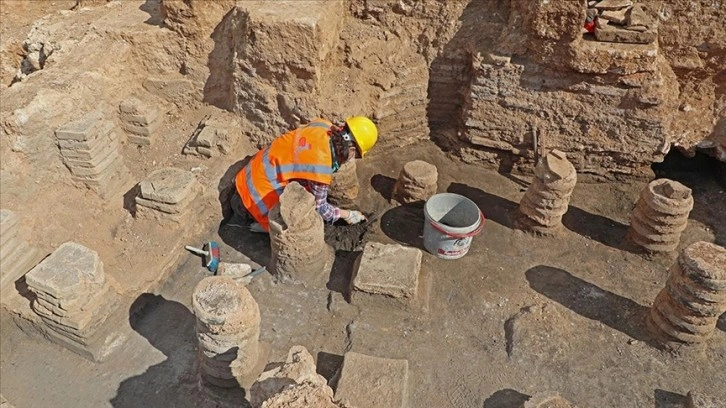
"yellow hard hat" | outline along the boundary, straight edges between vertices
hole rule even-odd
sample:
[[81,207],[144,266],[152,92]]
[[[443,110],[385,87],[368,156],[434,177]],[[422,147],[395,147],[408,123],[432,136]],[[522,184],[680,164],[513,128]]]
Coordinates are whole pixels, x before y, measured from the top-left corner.
[[360,152],[362,157],[376,144],[378,136],[378,131],[376,126],[371,119],[363,116],[357,116],[346,119],[346,123]]

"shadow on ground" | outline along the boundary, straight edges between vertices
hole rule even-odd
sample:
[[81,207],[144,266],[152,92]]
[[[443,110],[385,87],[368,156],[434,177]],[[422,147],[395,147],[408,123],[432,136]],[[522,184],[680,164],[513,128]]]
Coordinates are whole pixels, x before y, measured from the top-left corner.
[[654,390],[655,404],[655,408],[683,408],[687,406],[688,402],[688,398],[680,394],[675,393],[659,389]]
[[483,190],[460,183],[451,183],[447,192],[461,195],[473,201],[483,213],[486,219],[492,221],[510,229],[513,228],[512,217],[518,207],[518,203],[513,202],[509,200],[483,191]]
[[629,226],[606,217],[588,212],[575,206],[570,205],[567,211],[562,218],[562,223],[568,229],[580,235],[594,240],[613,248],[630,252],[637,252],[637,248],[629,244],[626,238]]
[[420,204],[408,204],[395,207],[387,211],[381,216],[380,223],[381,230],[386,236],[400,244],[418,248],[424,251],[423,240],[423,228],[425,220],[423,212],[423,206]]
[[565,270],[548,266],[540,265],[530,269],[524,274],[531,288],[543,295],[559,303],[586,318],[596,320],[637,340],[654,344],[647,330],[646,321],[649,309],[631,300],[600,288],[571,274]]
[[512,389],[503,389],[496,392],[484,401],[483,408],[521,408],[523,405],[530,397]]
[[163,13],[161,9],[161,0],[146,0],[146,2],[139,7],[140,10],[146,12],[151,16],[143,23],[160,27],[163,27],[164,21],[164,17]]
[[155,348],[167,357],[164,361],[150,367],[142,374],[126,379],[120,384],[115,397],[109,401],[114,408],[159,407],[191,407],[196,406],[193,396],[197,394],[195,317],[187,307],[178,302],[166,300],[163,296],[144,293],[138,297],[130,309],[129,321],[132,328],[142,336]]
[[390,177],[379,174],[375,174],[377,175],[372,176],[370,183],[373,189],[380,194],[385,200],[390,201],[392,196],[392,191],[395,184],[396,180]]

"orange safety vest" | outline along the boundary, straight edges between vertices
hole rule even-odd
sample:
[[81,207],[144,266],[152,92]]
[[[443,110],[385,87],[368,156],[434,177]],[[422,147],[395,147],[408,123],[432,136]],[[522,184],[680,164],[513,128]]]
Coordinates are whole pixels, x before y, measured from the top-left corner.
[[269,231],[268,213],[278,203],[285,186],[293,179],[303,179],[329,185],[332,181],[332,155],[328,131],[333,123],[323,119],[316,119],[308,124],[284,134],[273,141],[271,145],[257,152],[250,161],[236,176],[235,183],[242,202],[252,217]]

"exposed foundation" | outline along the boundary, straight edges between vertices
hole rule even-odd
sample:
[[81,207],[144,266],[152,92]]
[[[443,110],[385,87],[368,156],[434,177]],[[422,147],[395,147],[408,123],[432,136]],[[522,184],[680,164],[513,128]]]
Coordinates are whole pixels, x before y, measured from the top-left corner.
[[130,97],[120,103],[119,108],[119,118],[121,123],[121,127],[127,132],[127,140],[131,143],[141,146],[150,146],[154,141],[156,132],[163,122],[163,117],[158,107],[146,103],[135,97]]
[[651,309],[651,325],[663,345],[668,348],[677,349],[684,345],[692,345],[705,342],[714,332],[720,315],[726,311],[726,249],[717,245],[701,241],[693,244],[682,251],[676,264],[671,268],[670,275],[665,288],[658,294]]
[[399,203],[404,204],[425,201],[437,192],[438,173],[437,168],[431,164],[421,160],[416,160],[411,162],[406,163],[400,173],[392,192],[392,198]]
[[516,222],[517,227],[524,230],[546,235],[554,234],[560,231],[562,227],[562,217],[567,211],[571,195],[577,180],[577,174],[574,167],[567,159],[564,153],[554,150],[540,160],[535,169],[535,177],[522,199],[519,206],[519,216]]
[[103,198],[108,199],[122,192],[124,187],[130,182],[130,174],[124,163],[123,158],[119,153],[119,145],[118,136],[112,123],[103,119],[102,111],[93,111],[82,118],[55,131],[57,141],[64,164],[70,170],[73,180],[84,184]]
[[318,280],[324,276],[331,263],[333,252],[332,248],[324,242],[324,226],[322,216],[316,211],[314,197],[297,182],[289,183],[280,197],[279,204],[272,209],[269,214],[270,237],[272,253],[271,270],[280,281],[301,281],[308,282]]
[[108,337],[99,328],[116,308],[118,301],[116,293],[104,272],[103,265],[96,252],[76,243],[68,242],[58,247],[54,252],[29,272],[25,276],[28,287],[36,296],[31,305],[33,310],[41,319],[44,326],[41,330],[53,341],[85,357],[95,361],[102,361],[118,344],[114,336]]
[[201,188],[194,174],[185,170],[174,168],[163,168],[153,172],[144,180],[139,183],[139,196],[135,197],[137,217],[161,220],[168,220],[181,223],[189,217],[192,212],[193,203]]
[[199,360],[202,380],[207,384],[223,388],[233,388],[244,384],[249,377],[258,374],[259,364],[263,356],[259,343],[260,325],[260,315],[257,303],[246,288],[237,284],[234,280],[228,277],[207,277],[198,283],[192,296],[192,306],[197,320],[196,331],[199,344]]
[[693,205],[693,199],[690,189],[680,183],[665,179],[653,180],[642,192],[635,209],[632,214],[629,235],[633,242],[649,252],[670,252],[676,250],[679,244],[681,234],[688,224],[688,217]]

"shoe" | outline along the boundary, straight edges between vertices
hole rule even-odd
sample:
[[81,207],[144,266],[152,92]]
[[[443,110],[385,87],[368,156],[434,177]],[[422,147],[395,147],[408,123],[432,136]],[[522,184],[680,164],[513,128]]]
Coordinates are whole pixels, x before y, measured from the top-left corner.
[[269,234],[269,232],[259,223],[257,222],[253,222],[249,227],[250,231],[252,232]]

